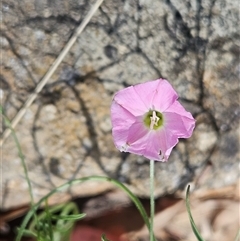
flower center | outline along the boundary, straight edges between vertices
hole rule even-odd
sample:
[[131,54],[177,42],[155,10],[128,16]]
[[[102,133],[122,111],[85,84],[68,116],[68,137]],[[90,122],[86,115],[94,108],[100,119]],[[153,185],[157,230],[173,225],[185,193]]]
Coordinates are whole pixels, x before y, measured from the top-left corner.
[[156,130],[162,126],[163,124],[163,117],[162,113],[159,112],[154,110],[151,110],[145,115],[144,120],[144,124],[149,128],[152,130]]

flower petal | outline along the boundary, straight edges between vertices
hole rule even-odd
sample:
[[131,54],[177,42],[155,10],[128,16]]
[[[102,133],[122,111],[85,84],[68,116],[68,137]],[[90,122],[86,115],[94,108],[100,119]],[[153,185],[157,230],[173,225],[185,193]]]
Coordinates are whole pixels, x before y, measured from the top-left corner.
[[137,121],[129,128],[129,133],[128,135],[127,142],[130,146],[133,142],[134,143],[138,140],[139,140],[145,136],[146,136],[149,131],[144,125],[142,119],[141,119]]
[[164,113],[164,124],[166,129],[170,132],[175,135],[179,138],[187,138],[191,136],[194,128],[195,126],[195,121],[191,113],[187,112],[181,104],[177,101],[175,101],[173,105],[167,109]]
[[142,115],[148,111],[148,108],[136,92],[135,89],[135,87],[131,86],[117,92],[114,97],[114,101],[118,103],[118,104],[122,106],[131,113],[136,116],[138,116]]
[[177,136],[179,138],[189,138],[192,134],[193,130],[195,126],[195,122],[194,119],[189,118],[185,116],[182,116],[178,114],[174,113],[166,112],[164,115],[166,122],[165,121],[165,126],[172,134]]
[[136,92],[142,100],[144,103],[148,108],[148,110],[151,109],[155,108],[155,110],[162,112],[166,110],[169,106],[171,106],[178,97],[177,93],[175,91],[169,83],[164,79],[160,79],[152,81],[151,81],[141,84],[135,85],[134,88]]
[[111,120],[113,128],[112,129],[113,139],[116,146],[119,149],[125,144],[129,133],[129,129],[134,122],[136,121],[136,117],[134,116],[127,110],[118,104],[114,101],[113,102],[111,106]]
[[167,161],[171,152],[173,148],[178,142],[178,138],[170,133],[164,128],[154,133],[152,133],[151,142],[152,149],[153,149],[156,160],[165,161]]
[[164,111],[167,112],[171,112],[179,114],[193,119],[192,115],[189,111],[188,113],[185,108],[181,105],[179,101],[178,102],[177,100],[173,102],[172,105],[171,105]]
[[168,158],[171,152],[173,147],[178,143],[178,138],[166,132],[166,131],[163,127],[161,130],[157,131],[150,131],[144,136],[140,139],[128,146],[127,151],[133,153],[140,155],[142,155],[149,159],[159,161],[167,161]]
[[[183,106],[177,101],[177,94],[169,83],[163,79],[159,79],[134,86],[129,87],[118,92],[114,97],[111,109],[111,114],[113,129],[113,137],[116,147],[121,151],[127,151],[138,155],[142,155],[149,159],[161,161],[167,161],[168,158],[173,148],[178,142],[178,138],[186,138],[190,137],[195,126],[195,121],[191,114],[185,110]],[[148,128],[144,122],[147,114],[151,108],[159,112],[163,115],[163,126],[161,126],[157,129]]]
[[136,117],[130,112],[125,108],[117,103],[117,102],[113,100],[111,107],[111,116],[112,126],[117,128],[124,127],[126,128],[133,124],[136,120]]

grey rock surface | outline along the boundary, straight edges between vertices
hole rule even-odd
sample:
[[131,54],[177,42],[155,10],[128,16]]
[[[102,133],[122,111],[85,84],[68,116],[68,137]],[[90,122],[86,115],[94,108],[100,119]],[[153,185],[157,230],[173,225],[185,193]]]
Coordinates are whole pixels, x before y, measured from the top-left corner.
[[[198,188],[217,188],[234,183],[239,177],[239,69],[239,2],[235,0],[192,0],[184,1],[170,0],[160,1],[152,0],[116,1],[110,0],[103,3],[62,63],[27,112],[16,130],[24,154],[33,188],[35,202],[52,189],[69,180],[90,175],[107,175],[126,183],[138,196],[147,197],[149,188],[149,162],[142,157],[120,152],[114,147],[111,134],[110,107],[113,94],[124,87],[162,77],[170,81],[178,93],[182,104],[193,114],[197,121],[196,129],[190,139],[181,141],[174,149],[167,163],[156,163],[156,196],[172,193],[184,188],[188,182],[198,179],[207,165],[211,164],[211,172]],[[67,42],[94,2],[81,0],[41,1],[27,0],[21,1],[3,0],[1,33],[2,64],[0,97],[6,116],[12,119],[20,109]],[[2,195],[1,210],[29,203],[28,189],[18,152],[12,137],[9,137],[4,144],[2,152]],[[103,192],[113,187],[108,183],[86,182],[54,196],[48,203],[59,203],[72,197],[91,195]]]

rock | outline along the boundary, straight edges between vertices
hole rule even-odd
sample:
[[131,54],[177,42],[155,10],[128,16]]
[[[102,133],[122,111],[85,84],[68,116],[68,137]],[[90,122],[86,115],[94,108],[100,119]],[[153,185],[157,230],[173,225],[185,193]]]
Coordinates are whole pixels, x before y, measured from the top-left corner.
[[[216,188],[235,183],[239,176],[238,172],[239,148],[238,144],[239,126],[238,82],[239,68],[239,35],[237,29],[239,10],[237,1],[224,0],[214,1],[200,1],[180,2],[175,0],[165,1],[105,1],[95,15],[63,61],[16,128],[16,133],[19,139],[28,169],[35,202],[54,188],[70,180],[90,175],[103,175],[112,177],[122,181],[140,197],[149,197],[149,161],[139,156],[119,152],[114,146],[111,134],[110,115],[110,105],[114,93],[127,86],[162,77],[170,81],[178,93],[182,104],[195,116],[197,125],[192,137],[187,140],[181,140],[172,153],[168,163],[156,163],[155,196],[165,195],[184,188],[188,182],[197,180],[206,166],[212,163],[212,171],[202,184],[203,189]],[[37,2],[32,0],[12,1],[3,2],[3,23],[1,27],[2,57],[3,63],[0,95],[6,116],[11,120],[20,109],[67,42],[92,5],[95,1],[77,1]],[[5,141],[2,154],[3,164],[2,186],[4,197],[1,206],[3,210],[28,203],[30,199],[22,166],[14,140],[11,136]],[[65,201],[73,197],[97,194],[113,188],[110,183],[89,182],[80,185],[72,186],[69,192],[62,192],[49,199],[49,204]]]

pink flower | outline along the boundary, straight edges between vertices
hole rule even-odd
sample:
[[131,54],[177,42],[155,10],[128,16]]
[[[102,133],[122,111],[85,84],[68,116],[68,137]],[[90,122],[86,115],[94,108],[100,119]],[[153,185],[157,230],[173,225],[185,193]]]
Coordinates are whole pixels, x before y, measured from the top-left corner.
[[123,89],[115,94],[111,108],[112,132],[115,145],[120,151],[128,152],[140,155],[152,160],[163,161],[167,161],[168,158],[173,148],[178,142],[178,138],[189,138],[192,134],[195,125],[195,121],[191,114],[185,110],[183,106],[177,101],[178,95],[166,79],[159,79],[158,80],[150,81]]

